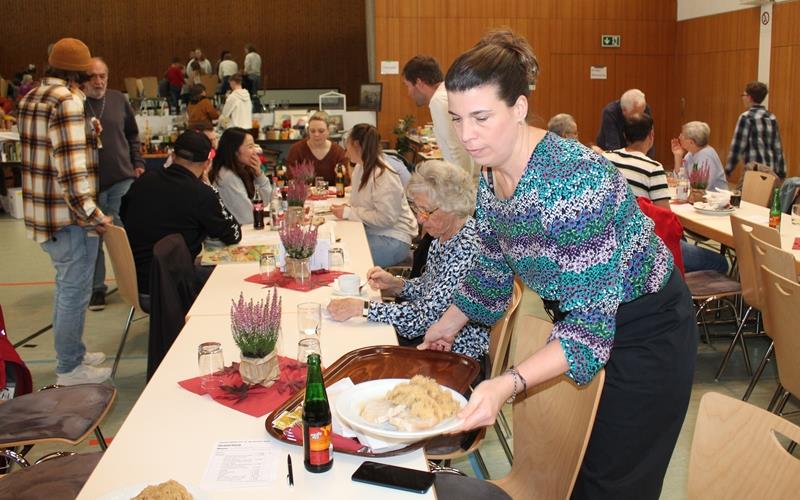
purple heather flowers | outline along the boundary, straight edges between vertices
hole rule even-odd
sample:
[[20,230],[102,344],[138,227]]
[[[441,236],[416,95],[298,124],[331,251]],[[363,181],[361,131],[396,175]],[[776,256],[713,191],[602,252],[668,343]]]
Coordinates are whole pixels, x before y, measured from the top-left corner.
[[292,258],[301,259],[311,257],[315,251],[318,233],[317,226],[311,225],[304,226],[300,225],[288,225],[284,224],[279,231],[279,235],[287,255]]
[[234,340],[244,357],[259,358],[266,356],[274,350],[278,338],[281,321],[281,301],[275,288],[270,293],[268,290],[266,299],[261,299],[255,304],[251,298],[248,302],[244,301],[243,293],[241,293],[238,302],[232,300],[231,313],[231,326]]

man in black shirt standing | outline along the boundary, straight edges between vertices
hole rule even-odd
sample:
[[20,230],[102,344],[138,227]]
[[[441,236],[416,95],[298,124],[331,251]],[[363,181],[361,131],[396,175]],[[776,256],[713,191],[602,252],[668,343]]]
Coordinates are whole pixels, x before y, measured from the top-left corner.
[[169,234],[178,233],[182,235],[193,259],[201,252],[203,241],[208,237],[219,239],[226,244],[235,244],[241,240],[241,229],[239,223],[225,208],[217,192],[200,179],[205,169],[210,166],[214,151],[208,138],[201,132],[191,130],[185,132],[177,139],[172,157],[172,164],[167,168],[148,171],[136,180],[122,201],[121,217],[128,235],[136,266],[140,294],[150,294],[149,277],[155,243]]

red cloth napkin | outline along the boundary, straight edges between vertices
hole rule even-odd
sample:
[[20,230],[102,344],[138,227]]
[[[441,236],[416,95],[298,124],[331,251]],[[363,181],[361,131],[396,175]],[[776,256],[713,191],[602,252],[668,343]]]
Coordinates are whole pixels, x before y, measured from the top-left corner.
[[[356,452],[365,447],[356,438],[348,438],[332,432],[332,442],[335,450],[341,451]],[[302,444],[304,439],[303,431],[300,423],[285,430],[284,431],[284,436],[289,440]]]
[[800,237],[796,237],[793,243],[793,250],[800,250]]
[[323,195],[313,194],[309,195],[307,199],[312,200],[318,201],[319,200],[325,200],[327,199],[334,198],[337,196],[334,194],[329,193]]
[[310,286],[306,288],[301,288],[294,278],[289,277],[278,271],[276,274],[277,278],[270,282],[265,281],[260,274],[255,274],[246,278],[245,281],[253,283],[284,288],[301,291],[309,291],[333,283],[338,276],[353,273],[345,272],[319,270],[317,271],[312,271],[311,275]]
[[247,386],[243,381],[238,371],[238,362],[215,375],[215,383],[207,390],[201,387],[201,376],[177,382],[180,386],[189,391],[199,395],[209,394],[214,400],[221,404],[255,417],[261,417],[271,412],[287,400],[305,385],[306,373],[306,364],[287,357],[279,356],[280,378],[271,387],[264,387],[260,385]]

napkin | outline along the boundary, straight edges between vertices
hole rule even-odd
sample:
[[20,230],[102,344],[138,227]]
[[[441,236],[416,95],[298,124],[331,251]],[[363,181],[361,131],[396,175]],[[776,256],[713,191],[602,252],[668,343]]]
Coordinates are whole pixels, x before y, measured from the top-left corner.
[[201,387],[201,376],[177,382],[182,388],[199,395],[209,394],[214,401],[234,409],[255,417],[261,417],[271,412],[282,404],[299,390],[304,388],[306,376],[306,364],[287,357],[278,356],[280,371],[280,378],[270,387],[255,385],[247,387],[243,382],[238,370],[238,362],[214,376],[221,383],[207,389]]
[[796,237],[794,240],[793,245],[793,250],[800,250],[800,237]]
[[322,271],[312,271],[311,274],[310,286],[305,288],[301,288],[294,278],[286,276],[279,272],[275,272],[278,277],[274,281],[269,283],[262,278],[260,273],[245,278],[245,281],[253,283],[272,286],[273,285],[278,287],[301,291],[309,291],[333,283],[337,277],[346,274],[354,274],[349,272],[329,271],[320,270]]

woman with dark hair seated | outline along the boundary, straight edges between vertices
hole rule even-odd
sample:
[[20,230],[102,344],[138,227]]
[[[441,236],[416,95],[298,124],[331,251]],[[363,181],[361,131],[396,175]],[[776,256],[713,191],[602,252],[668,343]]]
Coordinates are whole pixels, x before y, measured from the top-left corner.
[[261,170],[261,165],[257,146],[254,141],[252,135],[243,129],[235,127],[227,130],[221,136],[209,175],[209,182],[219,190],[220,196],[225,206],[235,217],[240,224],[248,224],[253,223],[252,199],[257,189],[265,204],[270,200],[272,189],[269,180]]

